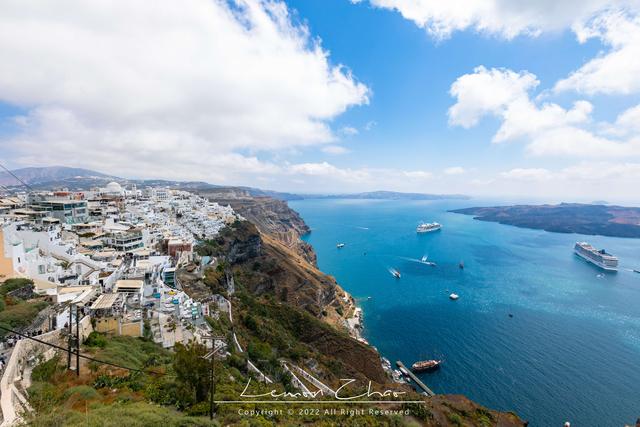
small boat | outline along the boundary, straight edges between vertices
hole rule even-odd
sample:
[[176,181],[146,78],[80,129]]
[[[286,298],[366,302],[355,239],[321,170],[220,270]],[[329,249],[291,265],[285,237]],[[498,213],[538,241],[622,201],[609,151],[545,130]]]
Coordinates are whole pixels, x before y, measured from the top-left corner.
[[426,265],[432,266],[436,266],[436,263],[434,262],[428,261],[428,256],[426,255],[421,258],[420,262]]
[[424,360],[426,361],[421,361],[415,362],[412,366],[412,370],[417,372],[437,370],[442,362],[441,360]]
[[511,318],[512,318],[515,316],[511,313],[510,313],[507,315]]
[[455,293],[451,293],[449,296],[449,297],[451,300],[455,300],[459,299],[459,295]]
[[464,262],[462,261],[460,261],[459,266],[460,269],[464,269]]
[[398,279],[401,278],[401,275],[399,271],[395,269],[391,269],[389,270],[392,275],[393,276]]
[[338,243],[336,246],[338,249],[342,248],[346,245],[343,243]]

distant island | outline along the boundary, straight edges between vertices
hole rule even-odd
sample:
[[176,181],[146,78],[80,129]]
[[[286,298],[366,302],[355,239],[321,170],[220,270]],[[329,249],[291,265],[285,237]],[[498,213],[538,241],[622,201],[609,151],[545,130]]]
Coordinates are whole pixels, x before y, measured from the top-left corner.
[[474,216],[478,220],[494,222],[526,228],[546,230],[552,232],[610,236],[615,237],[640,238],[640,208],[598,204],[561,203],[557,205],[523,205],[488,207],[475,207],[452,210],[450,212]]

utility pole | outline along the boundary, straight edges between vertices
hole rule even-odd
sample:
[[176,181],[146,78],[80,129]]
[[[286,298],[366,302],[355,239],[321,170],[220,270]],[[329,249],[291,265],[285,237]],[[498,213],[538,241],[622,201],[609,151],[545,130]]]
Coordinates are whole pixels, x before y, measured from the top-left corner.
[[226,338],[222,336],[215,336],[211,335],[209,336],[205,336],[202,338],[211,339],[212,345],[212,349],[204,358],[210,360],[210,405],[209,412],[210,420],[213,420],[215,409],[215,400],[214,402],[215,389],[214,366],[216,349],[215,344],[216,340],[223,340]]
[[67,369],[69,370],[71,368],[71,364],[72,332],[72,304],[70,304],[69,307],[68,329],[68,341],[67,362]]
[[215,390],[214,373],[215,351],[215,341],[213,338],[212,342],[213,344],[213,348],[211,356],[210,367],[210,389],[211,387],[210,396],[210,408],[209,412],[210,420],[213,420],[214,412],[214,398]]
[[76,310],[76,375],[79,376],[80,374],[80,329],[79,308],[76,304],[75,306]]

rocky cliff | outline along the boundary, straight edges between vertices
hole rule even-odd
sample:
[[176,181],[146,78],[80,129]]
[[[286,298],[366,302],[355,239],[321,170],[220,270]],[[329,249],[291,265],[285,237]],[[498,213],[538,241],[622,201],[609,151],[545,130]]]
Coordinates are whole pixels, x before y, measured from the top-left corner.
[[305,242],[301,241],[300,237],[311,231],[299,214],[289,207],[285,201],[263,196],[253,197],[248,190],[237,188],[220,188],[200,191],[201,195],[222,205],[229,205],[237,212],[257,227],[261,233],[271,236],[285,246],[301,256],[312,265],[316,265],[316,255],[311,246]]

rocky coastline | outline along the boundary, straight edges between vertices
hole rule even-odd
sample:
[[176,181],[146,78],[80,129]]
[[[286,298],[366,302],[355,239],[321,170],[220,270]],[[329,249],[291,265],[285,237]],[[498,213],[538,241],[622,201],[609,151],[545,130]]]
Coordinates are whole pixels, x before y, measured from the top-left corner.
[[[306,311],[326,326],[321,328],[317,325],[309,330],[303,329],[303,340],[326,357],[338,362],[349,371],[348,378],[362,378],[379,385],[396,385],[410,390],[406,380],[391,365],[390,361],[382,357],[374,346],[367,342],[363,335],[363,309],[357,306],[356,299],[338,285],[336,279],[320,271],[315,263],[316,255],[312,247],[300,239],[310,229],[302,218],[285,203],[262,197],[225,193],[222,199],[219,194],[208,196],[211,200],[229,204],[247,220],[247,225],[235,225],[235,230],[223,231],[219,244],[223,253],[244,254],[248,257],[235,257],[234,273],[242,277],[243,286],[250,292],[258,297],[268,295],[282,310],[287,305]],[[463,396],[451,395],[439,395],[425,400],[423,411],[428,416],[423,425],[455,425],[450,422],[451,417],[460,417],[468,421],[467,425],[480,425],[523,426],[523,422],[514,414],[497,412],[482,407]],[[479,417],[489,413],[492,423],[479,423]]]

